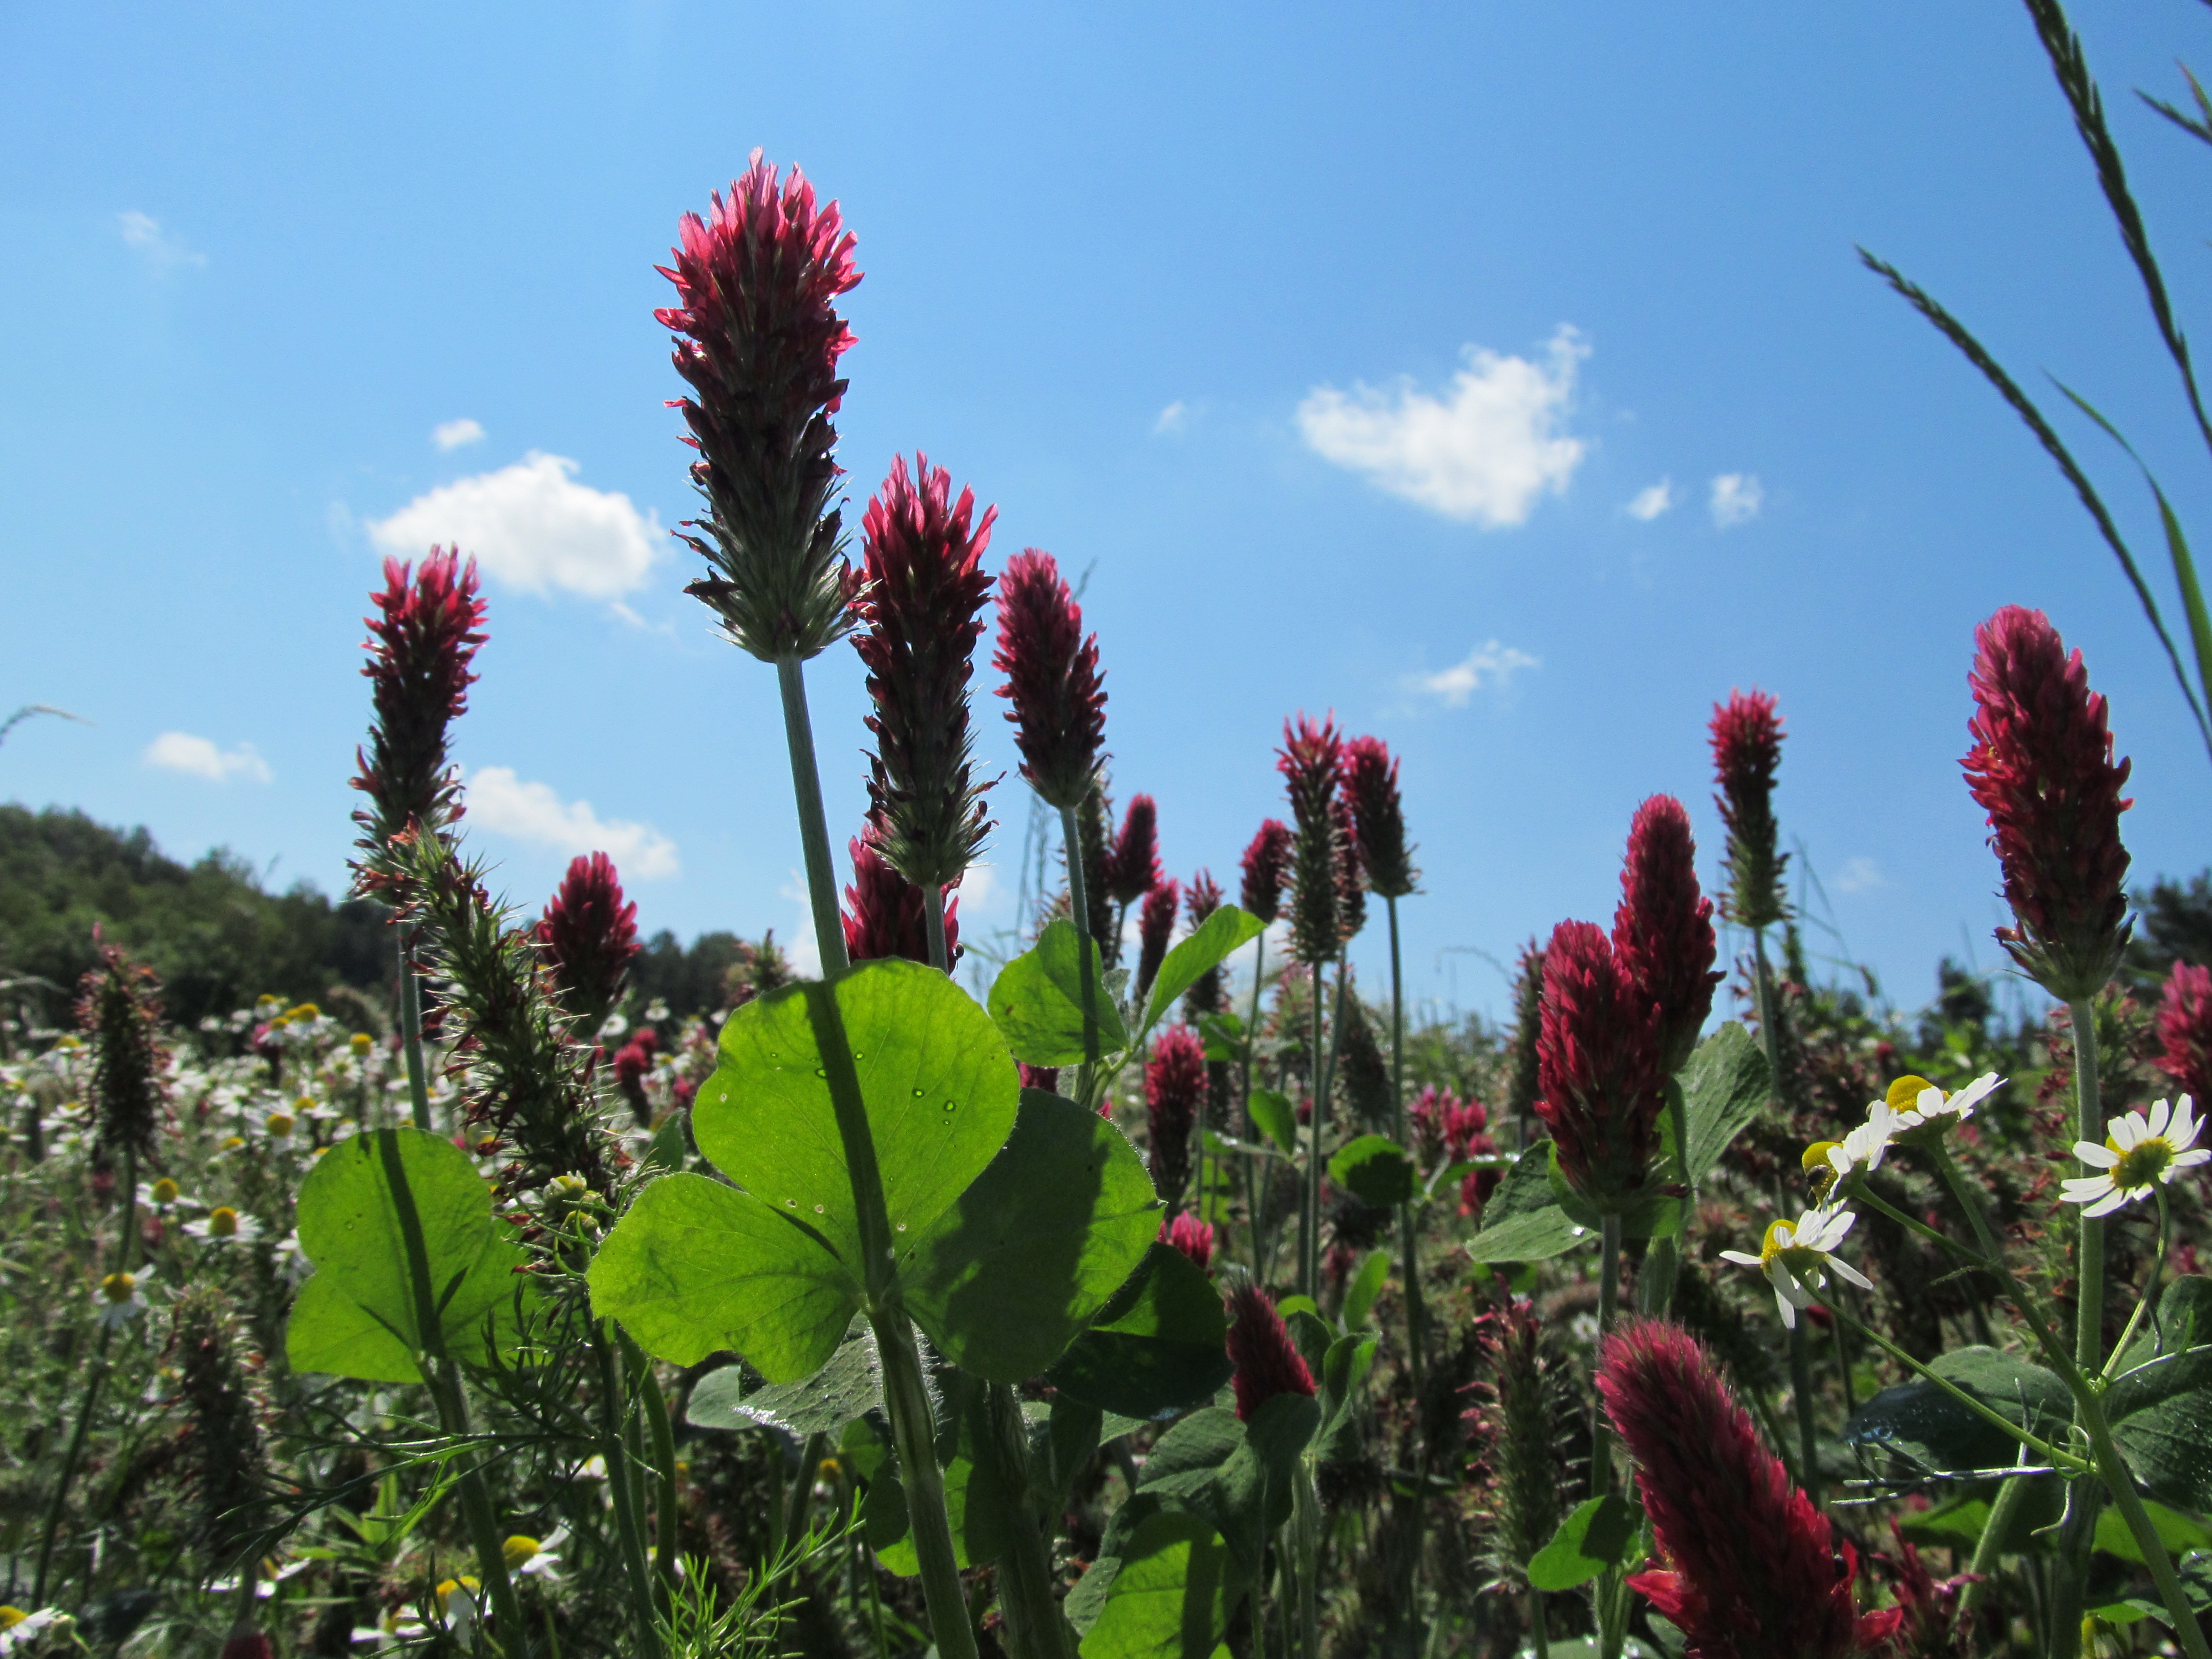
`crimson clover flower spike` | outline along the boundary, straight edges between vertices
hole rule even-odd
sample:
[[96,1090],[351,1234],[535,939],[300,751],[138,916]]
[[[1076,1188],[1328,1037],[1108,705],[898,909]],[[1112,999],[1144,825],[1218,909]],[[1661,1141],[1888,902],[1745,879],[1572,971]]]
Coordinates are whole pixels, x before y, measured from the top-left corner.
[[755,149],[744,176],[713,198],[708,216],[684,215],[672,267],[659,268],[676,286],[680,304],[654,313],[675,334],[673,363],[695,395],[678,400],[700,459],[690,471],[709,512],[683,538],[715,572],[685,590],[711,606],[732,641],[763,660],[809,659],[851,630],[858,576],[844,556],[833,423],[848,383],[838,376],[839,358],[855,341],[834,302],[861,280],[837,204],[817,208],[813,190],[795,166],[779,189],[778,170]]
[[1201,868],[1192,878],[1183,890],[1185,915],[1191,927],[1195,930],[1220,907],[1223,898],[1222,890],[1206,868]]
[[1340,939],[1346,943],[1364,929],[1369,887],[1357,837],[1353,809],[1346,795],[1340,792],[1332,803],[1331,811],[1335,822],[1336,871]]
[[2012,605],[1999,611],[1977,630],[1978,655],[1969,679],[1978,708],[1969,726],[1974,744],[1962,763],[1972,797],[1986,811],[2016,927],[1998,929],[1996,938],[2024,972],[2062,1001],[2081,1001],[2102,989],[2117,969],[2130,935],[2124,884],[2130,860],[2119,834],[2119,816],[2133,804],[2121,795],[2132,763],[2114,760],[2105,696],[2090,692],[2081,653],[2070,653],[2044,613]]
[[1144,1070],[1151,1170],[1156,1188],[1172,1210],[1177,1204],[1190,1174],[1189,1145],[1192,1131],[1206,1097],[1208,1081],[1203,1042],[1186,1025],[1169,1026],[1155,1041]]
[[1784,732],[1774,696],[1754,690],[1748,694],[1733,690],[1727,703],[1717,705],[1710,725],[1710,738],[1720,792],[1717,799],[1728,833],[1726,865],[1731,885],[1723,909],[1731,921],[1753,930],[1778,923],[1785,916],[1781,878],[1787,855],[1778,853],[1778,829],[1771,802]]
[[2177,961],[2166,985],[2157,1018],[2157,1032],[2160,1050],[2155,1063],[2182,1091],[2199,1101],[2212,1102],[2212,970]]
[[1160,882],[1145,895],[1139,917],[1139,948],[1133,990],[1140,1006],[1149,994],[1167,952],[1181,899],[1180,884],[1171,878]]
[[1415,891],[1419,873],[1412,862],[1406,834],[1399,783],[1399,762],[1379,738],[1369,736],[1351,739],[1344,748],[1344,793],[1351,805],[1358,855],[1370,890],[1385,899],[1406,896]]
[[1295,1393],[1312,1396],[1316,1391],[1310,1368],[1296,1346],[1273,1302],[1259,1287],[1246,1282],[1232,1291],[1229,1298],[1230,1327],[1225,1341],[1233,1368],[1232,1383],[1237,1418],[1248,1423],[1267,1401],[1279,1395]]
[[1640,805],[1632,823],[1612,936],[1613,949],[1629,977],[1658,1008],[1660,1066],[1662,1078],[1671,1076],[1686,1062],[1711,1007],[1714,989],[1723,975],[1713,969],[1717,951],[1711,902],[1702,896],[1695,871],[1695,846],[1686,811],[1674,797],[1655,794]]
[[1679,1326],[1638,1318],[1626,1322],[1603,1343],[1596,1382],[1605,1408],[1636,1462],[1639,1495],[1652,1525],[1660,1563],[1626,1581],[1688,1637],[1688,1651],[1714,1659],[1843,1659],[1875,1651],[1891,1638],[1903,1615],[1898,1607],[1861,1616],[1854,1595],[1856,1553],[1788,1477],[1698,1342]]
[[369,795],[370,805],[355,812],[368,868],[380,863],[390,841],[416,823],[435,831],[462,815],[459,786],[448,766],[447,734],[451,723],[466,710],[466,689],[477,677],[470,669],[477,651],[487,639],[474,560],[461,563],[457,551],[434,547],[418,567],[389,557],[382,564],[386,586],[371,595],[379,614],[366,619],[369,659],[361,672],[372,681],[372,724],[366,750],[356,750],[358,771],[351,785]]
[[[923,890],[898,872],[879,850],[880,828],[872,823],[848,844],[854,878],[845,891],[845,902],[841,913],[848,959],[853,962],[902,957],[927,965],[930,960]],[[949,963],[957,966],[959,956],[957,900],[948,892],[945,904],[945,926]]]
[[75,1013],[78,1025],[88,1034],[92,1054],[91,1099],[96,1164],[106,1170],[113,1153],[125,1152],[143,1162],[152,1153],[167,1104],[167,1049],[160,1038],[159,984],[151,969],[131,961],[118,945],[101,945],[96,965],[82,976]]
[[1106,885],[1115,904],[1125,907],[1143,898],[1161,883],[1164,876],[1158,854],[1156,802],[1150,795],[1139,794],[1132,797],[1106,862]]
[[584,1036],[590,1036],[617,1004],[629,965],[641,951],[635,902],[626,902],[615,865],[605,852],[596,852],[573,860],[557,891],[536,927],[535,934],[568,1011],[579,1019]]
[[1017,1061],[1019,1087],[1049,1093],[1057,1093],[1060,1067],[1036,1066],[1024,1061]]
[[1083,635],[1081,611],[1050,554],[1029,548],[1008,562],[998,581],[998,635],[992,665],[1008,678],[996,692],[1014,705],[1007,718],[1016,727],[1022,775],[1049,806],[1077,808],[1102,781],[1104,701],[1096,635]]
[[1291,844],[1289,865],[1291,906],[1291,947],[1298,960],[1312,966],[1334,960],[1343,942],[1340,829],[1335,806],[1342,746],[1332,718],[1317,726],[1302,714],[1293,721],[1285,721],[1284,746],[1278,752],[1278,769],[1285,779],[1297,830]]
[[1265,820],[1240,858],[1241,881],[1239,907],[1268,926],[1278,921],[1291,860],[1292,836],[1289,827],[1276,819]]
[[[1222,970],[1218,963],[1201,973],[1184,994],[1184,1018],[1194,1021],[1200,1017],[1221,1012],[1224,1006]],[[1207,870],[1200,869],[1183,890],[1184,913],[1192,930],[1195,931],[1220,907],[1223,894]]]
[[1658,1066],[1658,1011],[1628,976],[1603,932],[1593,924],[1569,920],[1555,927],[1545,956],[1537,1046],[1540,1097],[1534,1109],[1551,1131],[1560,1169],[1572,1188],[1601,1212],[1623,1208],[1641,1188],[1656,1144],[1656,1118],[1665,1101]]
[[975,781],[969,695],[974,649],[984,629],[981,613],[992,586],[981,564],[995,518],[994,507],[975,520],[972,489],[952,500],[950,475],[918,453],[911,477],[901,456],[865,513],[863,528],[865,586],[856,609],[866,627],[853,636],[874,707],[866,723],[878,745],[871,760],[871,792],[880,855],[917,886],[941,888],[956,881],[981,849],[992,826],[981,799],[991,784]]
[[1208,1269],[1216,1240],[1216,1231],[1212,1225],[1188,1212],[1179,1212],[1162,1224],[1158,1240],[1182,1253],[1203,1272]]

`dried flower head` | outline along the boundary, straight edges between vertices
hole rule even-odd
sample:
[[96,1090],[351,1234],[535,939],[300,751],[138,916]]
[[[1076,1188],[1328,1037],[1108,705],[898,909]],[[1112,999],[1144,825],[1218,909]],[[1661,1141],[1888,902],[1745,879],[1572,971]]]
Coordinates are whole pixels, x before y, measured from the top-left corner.
[[1241,857],[1240,908],[1270,926],[1279,919],[1283,892],[1288,878],[1293,836],[1288,826],[1277,820],[1265,819]]
[[1665,1101],[1658,1063],[1658,1009],[1636,986],[1602,931],[1589,923],[1569,921],[1556,927],[1544,959],[1538,1050],[1540,1091],[1534,1110],[1551,1130],[1560,1170],[1578,1194],[1601,1212],[1623,1207],[1640,1188],[1657,1144],[1656,1120]]
[[971,527],[975,501],[969,489],[951,501],[950,475],[918,453],[912,479],[899,456],[863,519],[866,586],[857,607],[866,627],[854,636],[875,708],[866,723],[877,739],[870,788],[881,855],[916,885],[943,887],[957,880],[983,848],[991,826],[982,799],[990,784],[975,782],[969,692],[975,646],[984,630],[981,613],[992,583],[981,567],[996,514],[993,507]]
[[2198,1101],[2212,1102],[2212,970],[2178,960],[2166,982],[2157,1018],[2157,1033],[2160,1051],[2155,1063],[2183,1091]]
[[1352,806],[1359,860],[1370,890],[1388,900],[1415,892],[1419,872],[1413,864],[1406,834],[1398,775],[1399,762],[1379,738],[1370,736],[1351,739],[1345,747],[1344,792]]
[[1144,1071],[1151,1168],[1155,1186],[1171,1212],[1177,1207],[1190,1174],[1190,1138],[1206,1097],[1208,1082],[1203,1042],[1187,1025],[1176,1024],[1166,1028],[1154,1042]]
[[1723,975],[1712,969],[1717,952],[1711,902],[1702,896],[1695,871],[1695,845],[1686,812],[1677,799],[1656,794],[1642,804],[1632,820],[1622,876],[1622,898],[1615,914],[1613,945],[1629,977],[1658,1008],[1660,1066],[1662,1076],[1671,1076],[1686,1062],[1711,1008],[1714,988]]
[[[853,883],[847,887],[842,916],[848,960],[854,962],[901,957],[927,965],[929,956],[925,892],[900,872],[880,851],[878,828],[872,823],[848,844],[853,868]],[[949,962],[957,966],[959,959],[957,898],[949,891],[945,897],[945,921]]]
[[572,860],[562,884],[536,927],[536,936],[563,1005],[575,1017],[580,1032],[592,1033],[618,1001],[629,965],[641,949],[635,924],[636,905],[626,902],[616,867],[605,852],[597,852]]
[[1108,892],[1116,904],[1125,908],[1144,897],[1164,879],[1158,852],[1156,805],[1152,796],[1140,793],[1131,798],[1107,860],[1105,874]]
[[384,561],[385,587],[371,595],[379,614],[367,619],[368,661],[361,672],[372,681],[372,722],[366,751],[357,750],[354,787],[368,794],[370,805],[355,812],[367,866],[375,866],[391,839],[416,823],[435,832],[462,815],[459,785],[448,764],[447,734],[451,723],[466,710],[466,689],[477,678],[470,665],[486,637],[474,559],[463,565],[457,551],[434,547],[417,568],[392,557]]
[[1604,1342],[1596,1383],[1606,1409],[1635,1460],[1644,1510],[1652,1524],[1662,1565],[1627,1581],[1688,1637],[1687,1652],[1702,1659],[1844,1659],[1873,1651],[1892,1637],[1902,1616],[1897,1608],[1861,1617],[1853,1598],[1856,1553],[1787,1476],[1698,1341],[1676,1325],[1633,1319]]
[[1139,957],[1133,988],[1139,1006],[1144,1006],[1167,953],[1181,897],[1180,884],[1172,878],[1164,878],[1145,895],[1140,911]]
[[1997,930],[1996,938],[2024,972],[2063,1001],[2083,1000],[2103,988],[2118,966],[2130,934],[2124,884],[2130,860],[2119,837],[2119,815],[2133,804],[2121,795],[2132,763],[2113,761],[2106,697],[2090,691],[2081,652],[2069,655],[2045,613],[2011,605],[1999,611],[1977,631],[1978,657],[1969,678],[1978,707],[1969,728],[1975,743],[1962,763],[1972,797],[1987,812],[2003,876],[2004,893],[2019,926]]
[[89,1036],[93,1055],[92,1104],[96,1157],[103,1166],[118,1152],[143,1163],[150,1156],[166,1109],[167,1052],[160,1040],[159,984],[150,969],[130,960],[118,945],[102,945],[97,965],[83,976],[76,1010],[78,1024]]
[[1784,732],[1774,697],[1767,693],[1732,691],[1728,702],[1716,706],[1709,729],[1720,793],[1716,799],[1728,830],[1727,866],[1732,884],[1723,909],[1731,921],[1755,930],[1781,921],[1786,914],[1781,879],[1787,856],[1778,852],[1778,829],[1771,802]]
[[1202,1271],[1208,1270],[1216,1241],[1216,1230],[1212,1225],[1188,1212],[1177,1212],[1169,1220],[1163,1222],[1158,1239],[1182,1253]]
[[1023,759],[1022,774],[1049,806],[1075,808],[1102,782],[1104,693],[1096,635],[1083,635],[1081,611],[1050,554],[1028,548],[1006,563],[998,584],[999,630],[993,665],[1009,678],[996,693],[1014,705],[1006,718],[1017,726],[1017,745]]
[[730,640],[764,661],[811,658],[851,629],[858,577],[844,557],[841,514],[832,501],[842,472],[832,459],[837,435],[830,421],[846,389],[837,362],[855,339],[834,303],[861,280],[836,203],[817,210],[813,190],[796,167],[779,190],[778,170],[757,150],[726,198],[714,193],[708,216],[684,215],[672,268],[659,268],[676,286],[680,303],[654,313],[676,336],[673,363],[695,395],[678,401],[700,459],[690,470],[710,516],[687,522],[685,540],[716,572],[686,588],[715,611]]
[[1231,1323],[1226,1340],[1228,1353],[1234,1366],[1232,1382],[1238,1419],[1249,1422],[1268,1400],[1290,1392],[1312,1396],[1316,1391],[1310,1370],[1291,1339],[1273,1301],[1258,1287],[1247,1282],[1237,1286],[1228,1297]]
[[1469,1390],[1476,1403],[1464,1413],[1477,1463],[1474,1471],[1480,1510],[1495,1520],[1486,1538],[1487,1563],[1501,1587],[1516,1583],[1528,1560],[1549,1542],[1560,1521],[1562,1476],[1558,1427],[1564,1370],[1542,1345],[1543,1325],[1532,1300],[1507,1295],[1498,1305],[1476,1317],[1473,1330],[1481,1374]]
[[220,1288],[200,1283],[180,1291],[173,1305],[170,1348],[186,1418],[179,1444],[194,1504],[194,1534],[210,1579],[244,1566],[269,1516],[270,1478],[258,1401],[241,1355],[240,1334]]
[[1342,746],[1332,718],[1317,726],[1304,714],[1285,723],[1284,745],[1278,752],[1278,768],[1285,779],[1297,830],[1291,849],[1291,948],[1298,961],[1316,966],[1334,960],[1342,945],[1342,879],[1340,866],[1346,855],[1335,807]]

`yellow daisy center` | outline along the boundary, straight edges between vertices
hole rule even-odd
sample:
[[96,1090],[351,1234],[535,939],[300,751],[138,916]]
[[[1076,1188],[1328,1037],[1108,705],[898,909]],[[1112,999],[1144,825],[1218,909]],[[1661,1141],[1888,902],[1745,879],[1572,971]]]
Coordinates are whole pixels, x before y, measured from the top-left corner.
[[289,1012],[289,1018],[300,1020],[313,1020],[320,1017],[320,1010],[317,1005],[311,1003],[301,1004]]
[[2120,1163],[2109,1172],[2115,1188],[2124,1192],[2149,1187],[2157,1182],[2179,1155],[2166,1136],[2151,1136],[2138,1142],[2133,1148],[2124,1151],[2108,1137],[2106,1147],[2120,1156]]
[[208,1233],[210,1237],[229,1237],[237,1236],[240,1229],[240,1218],[237,1211],[232,1206],[220,1206],[210,1211],[208,1218]]
[[1807,1171],[1817,1171],[1829,1168],[1828,1152],[1842,1144],[1835,1140],[1820,1140],[1808,1146],[1801,1158],[1801,1167]]
[[1913,1110],[1917,1107],[1921,1093],[1936,1086],[1926,1079],[1912,1074],[1906,1074],[1893,1081],[1886,1093],[1886,1102],[1894,1110],[1904,1112]]
[[507,1537],[504,1541],[503,1553],[507,1566],[511,1570],[519,1569],[539,1553],[543,1547],[539,1540],[526,1535],[517,1534]]
[[27,1612],[11,1605],[0,1604],[0,1631],[9,1629],[25,1621],[29,1616]]
[[450,1612],[449,1601],[456,1590],[465,1589],[472,1593],[479,1589],[478,1582],[474,1577],[465,1575],[458,1579],[448,1579],[442,1581],[436,1586],[435,1595],[441,1613]]
[[157,1206],[168,1206],[175,1203],[180,1196],[180,1188],[173,1179],[163,1176],[152,1183],[149,1192],[151,1201]]
[[222,1143],[222,1149],[226,1151],[234,1151],[242,1148],[246,1144],[242,1137],[233,1135],[226,1138]]
[[349,1037],[349,1046],[353,1054],[358,1057],[366,1057],[374,1047],[374,1039],[368,1033],[356,1032]]
[[118,1304],[125,1304],[131,1300],[136,1290],[135,1276],[127,1273],[112,1273],[104,1277],[100,1282],[100,1292],[110,1302]]
[[1823,1258],[1823,1252],[1796,1243],[1795,1226],[1788,1221],[1778,1219],[1769,1224],[1762,1242],[1760,1261],[1762,1268],[1769,1267],[1778,1258],[1790,1267],[1793,1274],[1802,1279],[1808,1273],[1820,1269]]
[[295,1121],[291,1115],[279,1111],[271,1113],[266,1120],[266,1129],[273,1138],[288,1138],[292,1133]]

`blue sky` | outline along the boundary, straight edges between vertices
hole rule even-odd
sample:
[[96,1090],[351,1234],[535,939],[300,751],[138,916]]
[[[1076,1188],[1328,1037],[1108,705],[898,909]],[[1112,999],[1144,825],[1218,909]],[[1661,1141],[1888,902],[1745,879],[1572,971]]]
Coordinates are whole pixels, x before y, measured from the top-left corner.
[[[1646,793],[1679,793],[1717,859],[1704,721],[1733,684],[1776,691],[1790,727],[1778,805],[1850,951],[1916,1004],[1945,951],[1995,966],[1996,869],[1960,781],[1972,627],[2003,602],[2042,605],[2087,658],[2137,775],[2128,834],[2141,876],[2203,868],[2212,769],[2135,604],[2062,483],[1972,372],[1854,261],[1863,242],[1926,281],[2022,374],[2060,373],[2127,425],[2197,524],[2212,506],[2176,392],[2025,15],[2012,5],[1318,7],[636,4],[12,8],[0,18],[0,704],[54,702],[96,724],[27,723],[0,750],[0,796],[147,826],[179,856],[225,842],[285,881],[343,882],[352,750],[367,712],[357,642],[380,549],[450,522],[487,563],[493,637],[456,750],[477,781],[473,843],[534,904],[578,842],[614,846],[650,927],[801,930],[795,839],[770,673],[712,639],[667,528],[691,512],[655,274],[678,222],[763,146],[840,199],[860,240],[842,448],[857,514],[896,451],[923,448],[1000,510],[994,553],[1041,545],[1081,574],[1108,670],[1116,790],[1157,795],[1170,870],[1229,872],[1259,819],[1283,811],[1271,752],[1286,713],[1328,710],[1398,748],[1427,892],[1406,906],[1408,974],[1420,995],[1495,1011],[1515,945],[1565,916],[1608,917],[1627,819]],[[2212,64],[2201,7],[2102,3],[2079,14],[2185,314],[2204,315],[2203,153],[2127,95],[2179,88],[2174,58]],[[811,672],[833,822],[860,813],[860,674],[842,648]],[[1006,924],[1027,805],[993,700],[981,742],[1009,830],[970,925]],[[2072,421],[2148,551],[2140,488]]]

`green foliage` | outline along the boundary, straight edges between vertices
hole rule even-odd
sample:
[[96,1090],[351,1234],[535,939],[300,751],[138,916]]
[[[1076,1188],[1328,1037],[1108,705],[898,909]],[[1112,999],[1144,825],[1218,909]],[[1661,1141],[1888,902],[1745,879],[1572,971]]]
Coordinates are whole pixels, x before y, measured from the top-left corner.
[[1048,1376],[1062,1395],[1127,1417],[1146,1419],[1207,1400],[1229,1379],[1231,1369],[1224,1347],[1228,1323],[1220,1297],[1203,1272],[1172,1246],[1153,1243],[1139,1270],[1101,1312],[1091,1328],[1077,1338]]
[[1609,1493],[1583,1502],[1565,1518],[1550,1542],[1528,1562],[1526,1575],[1530,1586],[1542,1591],[1563,1591],[1584,1584],[1601,1573],[1629,1563],[1644,1521],[1640,1511],[1625,1498]]
[[[1934,1382],[1917,1377],[1882,1389],[1854,1413],[1843,1431],[1845,1443],[1887,1449],[1924,1468],[1942,1471],[2002,1469],[2019,1461],[2019,1443]],[[2051,1370],[1987,1346],[1950,1350],[1930,1363],[1929,1370],[2007,1419],[2043,1437],[2059,1431],[2072,1415],[2072,1400],[2064,1382]]]
[[1366,1134],[1347,1142],[1330,1160],[1328,1166],[1331,1182],[1352,1192],[1364,1203],[1375,1208],[1391,1208],[1413,1197],[1417,1174],[1405,1150],[1382,1134]]

